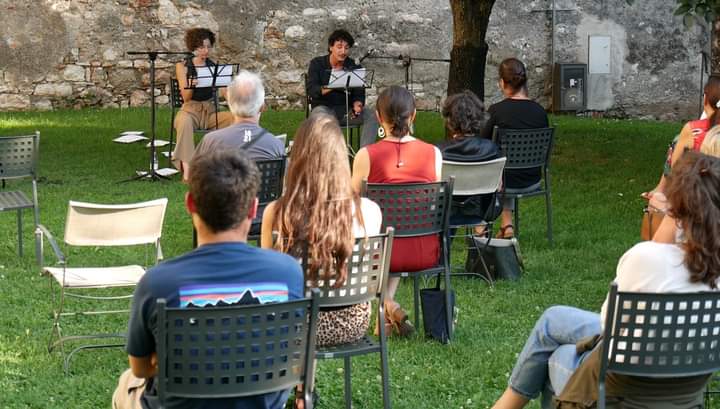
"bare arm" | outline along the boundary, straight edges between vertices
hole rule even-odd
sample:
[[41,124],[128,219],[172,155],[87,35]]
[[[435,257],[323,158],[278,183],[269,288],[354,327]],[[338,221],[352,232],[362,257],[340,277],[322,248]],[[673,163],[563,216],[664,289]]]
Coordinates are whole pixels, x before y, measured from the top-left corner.
[[680,157],[682,155],[686,148],[692,149],[694,137],[691,129],[689,123],[682,128],[679,139],[674,149],[671,160],[671,165],[675,163]]
[[261,228],[261,241],[260,239],[261,248],[268,249],[273,248],[272,236],[273,224],[274,226],[275,200],[267,205],[263,213]]
[[138,378],[150,378],[154,376],[157,372],[157,355],[154,353],[149,356],[143,357],[136,357],[128,354],[130,368],[134,376]]
[[354,160],[353,165],[352,179],[351,183],[354,191],[359,194],[361,190],[362,186],[363,179],[367,179],[369,175],[370,163],[369,155],[366,148],[361,148],[357,153]]
[[193,93],[193,89],[185,89],[188,87],[187,74],[187,67],[182,62],[176,63],[176,76],[183,101],[188,101],[192,99]]
[[442,154],[439,148],[435,147],[434,149],[435,153],[435,167],[436,181],[441,181],[442,179]]

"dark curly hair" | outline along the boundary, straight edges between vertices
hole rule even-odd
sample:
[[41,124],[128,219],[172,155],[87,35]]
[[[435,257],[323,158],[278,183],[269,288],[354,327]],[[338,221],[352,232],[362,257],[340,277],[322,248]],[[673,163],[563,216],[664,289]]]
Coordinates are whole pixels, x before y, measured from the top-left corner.
[[408,134],[410,130],[410,121],[412,116],[415,111],[415,100],[412,94],[405,88],[398,86],[390,86],[381,92],[376,103],[376,109],[383,121],[384,122],[391,125],[391,134],[396,137],[400,138]]
[[332,47],[337,41],[345,41],[351,49],[354,45],[354,39],[351,34],[347,31],[343,29],[334,30],[330,35],[328,39],[328,48]]
[[519,60],[515,58],[507,58],[501,62],[498,68],[499,76],[507,86],[509,86],[512,90],[516,92],[526,87],[527,79],[527,75],[525,65]]
[[452,136],[477,134],[481,132],[484,128],[489,116],[485,111],[483,102],[471,91],[467,90],[463,90],[462,92],[451,95],[446,100],[442,110],[442,115],[445,121],[446,126]]
[[189,51],[193,51],[202,46],[205,39],[209,40],[211,45],[214,46],[215,42],[215,34],[210,30],[206,28],[193,28],[186,31],[185,36],[185,42],[186,46]]
[[684,262],[690,273],[690,281],[694,283],[701,282],[713,288],[717,288],[717,280],[720,275],[720,159],[694,151],[689,151],[684,153],[673,167],[666,190],[669,207],[669,213],[682,227],[685,240],[681,245],[685,253]]

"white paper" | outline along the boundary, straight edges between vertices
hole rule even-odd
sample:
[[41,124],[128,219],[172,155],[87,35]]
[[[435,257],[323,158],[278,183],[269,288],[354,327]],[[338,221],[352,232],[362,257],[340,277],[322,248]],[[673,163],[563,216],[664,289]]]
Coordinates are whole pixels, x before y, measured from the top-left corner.
[[[233,76],[233,65],[227,64],[217,65],[217,72],[218,74],[215,82],[215,86],[228,86],[232,80]],[[203,67],[195,67],[198,75],[196,88],[212,87],[212,76],[215,70],[215,67],[209,67],[205,66]]]
[[[166,140],[156,139],[155,140],[155,144],[154,142],[155,147],[160,147],[164,146],[169,145],[170,142]],[[151,146],[151,142],[149,142],[146,144],[146,148],[148,148]]]
[[[360,68],[352,71],[338,70],[332,70],[327,88],[335,89],[348,87],[349,88],[361,88],[365,86],[366,69]],[[350,78],[349,85],[347,81],[348,76]]]
[[[178,173],[180,172],[176,169],[172,168],[164,168],[154,171],[159,175],[168,177]],[[137,176],[143,176],[148,175],[148,172],[144,171],[136,171]]]
[[125,131],[120,134],[121,135],[143,135],[144,133],[144,131]]
[[128,135],[123,135],[117,138],[113,139],[114,142],[127,144],[136,142],[138,141],[147,140],[148,138],[138,134],[126,134]]

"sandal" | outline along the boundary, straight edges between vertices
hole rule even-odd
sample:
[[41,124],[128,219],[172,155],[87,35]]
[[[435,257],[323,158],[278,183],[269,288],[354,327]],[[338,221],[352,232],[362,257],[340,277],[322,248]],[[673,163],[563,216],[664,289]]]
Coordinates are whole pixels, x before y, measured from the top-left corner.
[[[293,404],[293,409],[304,409],[305,405],[304,394],[303,394],[301,385],[297,385],[295,389],[295,396],[296,394],[295,400]],[[316,406],[319,400],[319,396],[315,390],[313,390],[311,396],[313,407],[317,407]]]
[[387,301],[385,311],[386,319],[391,322],[395,332],[397,332],[400,337],[409,337],[415,332],[415,328],[409,320],[406,312],[400,307],[399,303],[392,301]]
[[[509,225],[502,226],[498,231],[495,237],[495,238],[506,239],[510,239],[514,237],[514,229],[512,224],[507,224]],[[509,232],[507,231],[510,230]]]

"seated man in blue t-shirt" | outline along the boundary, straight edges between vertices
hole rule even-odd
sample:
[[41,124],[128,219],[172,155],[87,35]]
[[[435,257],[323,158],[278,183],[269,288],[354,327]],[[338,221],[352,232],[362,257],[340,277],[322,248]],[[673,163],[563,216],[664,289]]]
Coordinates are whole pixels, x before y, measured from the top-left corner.
[[[130,316],[126,349],[129,355],[130,368],[123,373],[113,397],[113,408],[158,408],[159,404],[156,394],[155,377],[157,370],[156,345],[156,299],[165,298],[169,307],[200,307],[258,302],[280,302],[303,297],[303,276],[299,263],[287,255],[250,246],[246,242],[248,231],[257,210],[258,169],[242,150],[229,149],[216,151],[194,157],[189,179],[189,191],[186,195],[185,203],[197,231],[198,247],[192,251],[151,268],[139,282],[134,294]],[[165,406],[176,408],[246,408],[283,409],[290,391],[233,399],[208,399],[200,400],[173,398]]]

